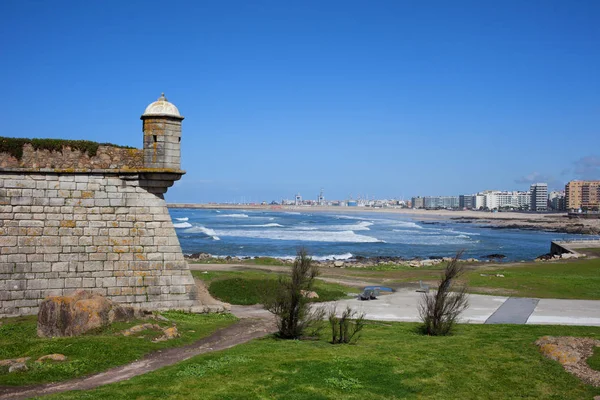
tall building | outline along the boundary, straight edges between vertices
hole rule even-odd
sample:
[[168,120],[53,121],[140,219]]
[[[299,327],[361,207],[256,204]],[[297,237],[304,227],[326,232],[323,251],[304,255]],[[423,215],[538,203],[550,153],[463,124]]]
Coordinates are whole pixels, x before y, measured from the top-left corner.
[[416,209],[420,209],[424,208],[424,198],[420,197],[414,197],[411,199],[412,207],[412,208]]
[[479,193],[475,195],[474,194],[472,202],[473,206],[473,209],[477,210],[481,210],[485,208],[486,206],[485,197],[486,196],[481,193]]
[[549,205],[552,210],[557,211],[563,211],[566,209],[565,206],[565,193],[562,191],[551,191],[548,196],[549,200]]
[[530,185],[530,189],[531,197],[530,209],[535,212],[548,210],[548,187],[547,183],[538,183]]
[[596,180],[594,181],[569,181],[565,187],[565,195],[566,209],[568,210],[597,211],[600,206],[600,180]]
[[470,209],[474,208],[473,200],[474,196],[472,195],[459,195],[459,208],[464,209]]

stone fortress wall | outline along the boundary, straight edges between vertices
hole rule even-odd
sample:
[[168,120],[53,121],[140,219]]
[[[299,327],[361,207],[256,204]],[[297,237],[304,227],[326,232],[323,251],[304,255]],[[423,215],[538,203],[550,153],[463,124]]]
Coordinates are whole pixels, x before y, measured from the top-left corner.
[[[14,160],[12,155],[0,152],[0,277],[0,317],[34,314],[45,297],[52,295],[67,295],[80,288],[102,294],[117,302],[152,310],[175,309],[198,310],[197,289],[181,250],[163,195],[170,186],[185,173],[179,169],[179,146],[182,118],[177,109],[163,97],[148,107],[142,119],[151,118],[154,123],[150,135],[145,131],[144,150],[100,146],[96,155],[91,157],[66,146],[59,152],[24,147],[22,160]],[[155,126],[162,118],[169,128],[162,131]],[[178,143],[165,151],[163,143]],[[160,165],[166,153],[169,158]]]

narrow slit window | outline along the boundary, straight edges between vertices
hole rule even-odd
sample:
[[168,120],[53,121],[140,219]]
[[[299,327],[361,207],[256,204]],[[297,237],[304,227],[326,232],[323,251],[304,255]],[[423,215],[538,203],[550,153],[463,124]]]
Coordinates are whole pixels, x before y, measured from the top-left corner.
[[157,135],[153,135],[153,139],[156,144],[157,141]]

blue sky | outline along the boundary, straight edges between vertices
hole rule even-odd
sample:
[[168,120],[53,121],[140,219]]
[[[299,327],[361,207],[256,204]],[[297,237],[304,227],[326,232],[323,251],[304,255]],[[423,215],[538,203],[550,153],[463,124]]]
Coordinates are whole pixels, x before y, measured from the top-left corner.
[[193,202],[279,200],[299,192],[306,198],[314,198],[322,186],[327,198],[367,195],[382,198],[469,193],[486,189],[526,189],[532,181],[548,181],[551,187],[559,187],[572,178],[600,178],[600,1],[299,1],[54,1],[7,0],[0,2],[0,69],[3,136],[85,139],[142,147],[141,112],[163,92],[183,113],[182,166],[188,173],[167,194],[167,200]]

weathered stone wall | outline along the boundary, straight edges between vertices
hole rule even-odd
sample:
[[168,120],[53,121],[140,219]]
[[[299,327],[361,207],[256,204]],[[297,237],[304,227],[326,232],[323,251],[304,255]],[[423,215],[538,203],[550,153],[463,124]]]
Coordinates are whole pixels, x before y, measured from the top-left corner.
[[0,170],[0,317],[37,313],[38,304],[47,296],[69,294],[77,289],[84,288],[107,296],[117,302],[149,309],[188,309],[197,305],[197,293],[193,278],[185,261],[162,194],[167,189],[161,180],[168,181],[167,186],[180,177],[138,172],[125,173],[114,171],[88,173],[58,172],[37,173]]
[[31,144],[25,144],[23,147],[23,155],[21,161],[7,153],[0,153],[0,168],[58,169],[62,170],[67,169],[81,170],[104,169],[136,169],[144,167],[143,153],[143,149],[132,149],[101,145],[98,148],[96,155],[90,157],[85,151],[73,150],[68,147],[64,147],[62,152],[41,149],[35,150]]

